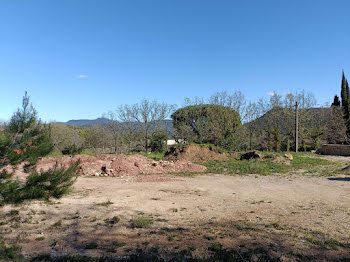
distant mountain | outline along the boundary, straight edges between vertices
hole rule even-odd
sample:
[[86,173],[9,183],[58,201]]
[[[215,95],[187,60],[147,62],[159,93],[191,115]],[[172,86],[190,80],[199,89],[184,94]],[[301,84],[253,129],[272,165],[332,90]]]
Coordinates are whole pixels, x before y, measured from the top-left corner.
[[[100,124],[98,125],[103,125],[107,124],[109,120],[106,118],[98,118],[96,119],[91,120],[87,119],[71,120],[70,120],[66,122],[61,122],[61,124],[84,127],[90,127],[93,125]],[[169,137],[173,135],[173,121],[171,120],[164,120],[163,126],[163,130],[167,129]],[[124,124],[122,123],[121,123],[122,125]],[[136,126],[136,121],[135,124]]]
[[92,120],[86,119],[72,120],[66,121],[68,122],[63,122],[63,124],[78,126],[90,126],[96,124],[101,124],[103,125],[108,123],[108,119],[104,118],[99,118]]

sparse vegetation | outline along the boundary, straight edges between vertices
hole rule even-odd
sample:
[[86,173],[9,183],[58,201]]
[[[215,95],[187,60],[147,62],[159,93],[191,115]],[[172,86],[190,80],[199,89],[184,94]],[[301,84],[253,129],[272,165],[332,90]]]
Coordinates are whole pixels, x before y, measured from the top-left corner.
[[[315,174],[321,175],[325,174],[327,175],[331,175],[335,172],[340,172],[341,167],[339,164],[332,162],[328,160],[319,158],[306,153],[293,153],[293,160],[291,160],[289,165],[287,165],[283,162],[279,162],[281,163],[270,161],[274,158],[269,159],[265,159],[240,160],[236,158],[232,158],[227,161],[210,161],[204,164],[208,168],[207,172],[211,173],[228,174],[238,174],[242,175],[247,174],[256,174],[265,175],[285,173],[292,172],[299,170]],[[273,153],[277,156],[283,157],[283,154]],[[262,155],[270,155],[262,152],[261,152]]]
[[138,217],[134,217],[136,218],[131,219],[131,227],[134,228],[144,228],[149,227],[152,223],[153,225],[153,223],[152,219],[148,218],[149,217],[140,216]]
[[115,216],[110,219],[106,219],[105,222],[112,225],[116,224],[120,222],[120,218],[117,216]]

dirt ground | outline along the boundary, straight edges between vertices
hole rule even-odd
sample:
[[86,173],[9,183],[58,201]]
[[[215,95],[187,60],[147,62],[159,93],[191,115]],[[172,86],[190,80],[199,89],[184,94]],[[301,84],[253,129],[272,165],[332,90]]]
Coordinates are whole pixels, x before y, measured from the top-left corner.
[[[41,253],[49,253],[54,256],[70,253],[89,255],[125,256],[139,249],[159,252],[166,255],[185,250],[191,252],[192,256],[207,256],[212,245],[221,245],[226,249],[234,249],[244,252],[248,250],[262,248],[284,261],[294,261],[301,259],[320,261],[337,261],[350,256],[350,178],[345,175],[336,177],[294,176],[234,176],[210,174],[191,177],[182,177],[170,175],[149,175],[126,177],[79,177],[71,194],[57,201],[47,202],[38,201],[18,206],[10,206],[0,207],[0,234],[9,243],[15,243],[21,246],[24,255],[31,256]],[[153,223],[149,227],[141,228],[132,228],[130,220],[141,216],[150,218]],[[120,222],[113,225],[108,222],[114,216],[119,216]]]

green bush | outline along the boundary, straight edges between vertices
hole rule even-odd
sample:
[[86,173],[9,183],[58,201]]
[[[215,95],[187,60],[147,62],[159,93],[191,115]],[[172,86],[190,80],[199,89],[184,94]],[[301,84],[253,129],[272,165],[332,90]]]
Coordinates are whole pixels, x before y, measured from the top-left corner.
[[68,193],[71,187],[75,181],[79,164],[79,161],[70,164],[69,168],[60,167],[56,164],[53,168],[39,173],[35,171],[31,173],[24,184],[16,180],[9,179],[9,175],[3,172],[0,177],[0,204],[9,203],[19,203],[25,200],[38,199],[43,199],[47,200],[52,197],[59,198]]
[[7,246],[5,243],[1,238],[0,240],[0,261],[15,261],[19,262],[21,261],[25,261],[25,260],[21,254],[20,255],[21,247],[17,245]]
[[131,221],[131,226],[134,228],[144,228],[149,227],[152,223],[153,225],[153,221],[149,218],[141,216],[139,217],[133,218]]
[[160,132],[152,135],[150,142],[150,147],[152,152],[165,152],[166,148],[166,144],[167,136],[164,132]]

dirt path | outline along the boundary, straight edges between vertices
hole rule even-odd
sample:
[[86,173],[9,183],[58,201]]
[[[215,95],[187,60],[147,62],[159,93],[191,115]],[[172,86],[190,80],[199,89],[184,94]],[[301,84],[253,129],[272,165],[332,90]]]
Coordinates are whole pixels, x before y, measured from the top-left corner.
[[[122,255],[132,252],[137,248],[148,249],[156,247],[165,252],[171,252],[182,249],[191,248],[193,253],[199,255],[206,253],[213,243],[220,243],[226,248],[248,248],[260,246],[273,250],[271,252],[307,255],[316,260],[334,260],[349,253],[350,244],[350,179],[345,177],[331,180],[325,177],[313,177],[247,176],[205,175],[190,178],[159,176],[146,176],[142,179],[133,179],[105,177],[81,177],[77,180],[72,194],[52,203],[36,202],[19,207],[1,207],[1,234],[6,240],[20,244],[23,248],[23,253],[29,255],[46,252],[56,255],[71,252],[93,255],[107,254],[112,255]],[[138,216],[149,217],[154,223],[148,228],[134,229],[130,227],[130,219]],[[113,226],[103,221],[114,216],[120,217],[120,222]],[[87,245],[92,242],[96,243],[96,248],[86,249]],[[18,210],[19,214],[10,214],[10,210]],[[293,255],[286,257],[293,261]]]

